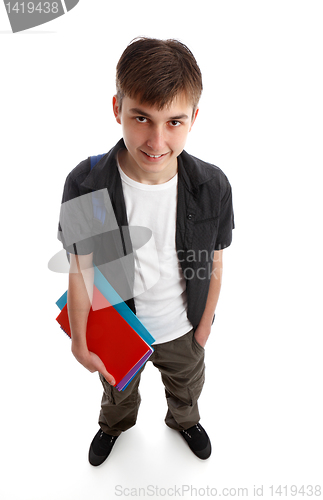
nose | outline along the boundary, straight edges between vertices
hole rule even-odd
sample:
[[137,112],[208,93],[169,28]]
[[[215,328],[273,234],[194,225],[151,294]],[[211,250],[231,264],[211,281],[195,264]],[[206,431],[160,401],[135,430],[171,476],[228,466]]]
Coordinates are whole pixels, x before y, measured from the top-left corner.
[[147,145],[152,151],[156,153],[160,153],[164,152],[165,146],[165,140],[163,128],[161,126],[159,127],[157,126],[150,130],[149,138],[147,141]]

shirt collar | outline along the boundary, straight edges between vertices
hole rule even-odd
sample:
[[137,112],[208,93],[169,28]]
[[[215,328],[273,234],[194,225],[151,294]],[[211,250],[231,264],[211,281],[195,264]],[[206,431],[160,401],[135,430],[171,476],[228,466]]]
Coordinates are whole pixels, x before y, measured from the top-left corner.
[[200,185],[218,176],[218,167],[204,162],[193,156],[189,154],[184,150],[178,158],[178,168],[179,178],[184,184],[187,190],[191,192],[194,196],[196,195]]
[[91,190],[98,190],[103,189],[109,186],[111,181],[115,178],[115,174],[118,174],[117,165],[117,161],[116,159],[118,151],[125,148],[125,145],[123,139],[122,138],[107,154],[103,156],[95,166],[89,173],[80,186],[87,188]]

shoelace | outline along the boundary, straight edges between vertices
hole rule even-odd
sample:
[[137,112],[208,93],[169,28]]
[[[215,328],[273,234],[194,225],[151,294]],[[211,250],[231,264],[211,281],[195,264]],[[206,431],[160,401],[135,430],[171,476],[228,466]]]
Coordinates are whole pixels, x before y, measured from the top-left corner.
[[[183,430],[182,432],[186,434],[189,438],[193,438],[192,437],[187,431]],[[199,424],[195,424],[195,426],[200,433],[201,431],[201,430],[198,425]]]
[[[103,437],[107,436],[108,437],[102,430],[99,437],[100,441]],[[111,443],[118,437],[116,436],[108,436],[111,437],[110,442]]]

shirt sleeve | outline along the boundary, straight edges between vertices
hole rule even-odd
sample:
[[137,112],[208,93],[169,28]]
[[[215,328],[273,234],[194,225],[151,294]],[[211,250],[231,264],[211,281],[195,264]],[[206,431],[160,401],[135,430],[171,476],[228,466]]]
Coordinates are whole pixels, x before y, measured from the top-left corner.
[[227,178],[225,178],[225,186],[223,195],[221,201],[220,213],[219,220],[218,231],[215,246],[215,250],[221,250],[231,245],[232,239],[232,231],[235,227],[233,206],[232,199],[232,190],[229,182]]
[[62,243],[65,250],[70,253],[80,255],[86,255],[92,253],[94,249],[93,230],[92,231],[93,221],[93,208],[91,198],[92,193],[81,195],[77,183],[70,173],[65,182],[62,200],[57,237]]

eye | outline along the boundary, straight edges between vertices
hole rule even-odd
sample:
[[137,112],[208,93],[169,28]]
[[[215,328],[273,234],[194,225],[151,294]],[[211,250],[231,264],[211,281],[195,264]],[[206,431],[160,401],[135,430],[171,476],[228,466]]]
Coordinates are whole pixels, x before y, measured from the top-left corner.
[[171,126],[173,127],[177,127],[182,124],[180,123],[182,122],[176,121],[178,120],[174,120],[170,122]]
[[136,117],[137,122],[141,123],[145,123],[147,122],[147,118],[146,118],[142,116],[137,116],[139,117]]

